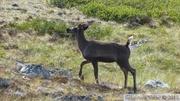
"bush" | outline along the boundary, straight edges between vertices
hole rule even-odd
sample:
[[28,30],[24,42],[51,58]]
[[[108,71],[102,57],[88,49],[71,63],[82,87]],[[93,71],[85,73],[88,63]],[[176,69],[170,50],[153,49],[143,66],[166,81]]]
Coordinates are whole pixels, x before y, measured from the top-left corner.
[[180,0],[114,0],[116,1],[110,0],[67,0],[48,0],[49,2],[49,4],[62,7],[68,7],[66,8],[72,7],[76,7],[84,13],[84,14],[92,16],[99,17],[99,18],[107,21],[110,20],[114,20],[118,22],[122,22],[127,21],[132,19],[136,19],[137,17],[141,17],[141,18],[145,17],[149,17],[158,19],[163,20],[164,16],[168,16],[169,18],[168,20],[174,21],[175,22],[180,23],[180,8],[179,10],[180,4]]
[[21,23],[14,22],[12,25],[12,27],[20,30],[28,30],[32,29],[36,31],[41,34],[50,33],[48,34],[56,33],[61,34],[65,34],[66,32],[67,25],[63,22],[58,23],[52,20],[48,20],[41,18],[35,18],[37,19],[32,19],[25,22]]
[[113,20],[119,22],[127,21],[128,19],[135,18],[140,15],[140,11],[137,9],[133,8],[129,6],[124,5],[118,6],[105,6],[107,5],[92,2],[90,3],[89,3],[86,5],[79,6],[78,9],[82,11],[83,13],[88,15],[93,16],[99,17],[99,18],[107,21],[109,20]]
[[101,39],[112,33],[113,30],[112,27],[108,26],[102,27],[95,23],[96,24],[91,25],[90,28],[89,27],[87,31],[85,31],[85,35],[90,39],[92,39],[95,40],[93,39],[97,40]]
[[76,6],[83,4],[87,4],[90,0],[46,0],[47,4],[49,5],[53,5],[60,8],[66,8],[64,7],[68,8]]

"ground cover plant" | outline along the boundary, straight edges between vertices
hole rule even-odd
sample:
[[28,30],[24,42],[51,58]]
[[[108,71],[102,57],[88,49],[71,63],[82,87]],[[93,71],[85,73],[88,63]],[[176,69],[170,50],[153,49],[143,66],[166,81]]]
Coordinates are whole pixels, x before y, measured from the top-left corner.
[[36,18],[34,19],[28,19],[27,21],[19,23],[20,22],[13,22],[10,26],[10,27],[15,29],[24,31],[29,30],[34,30],[38,32],[39,34],[43,34],[47,33],[51,34],[56,33],[63,36],[66,31],[66,27],[69,25],[65,24],[65,22],[61,21],[63,22],[57,22],[52,20],[48,20],[43,18]]
[[125,22],[128,20],[133,20],[137,18],[138,17],[150,17],[161,20],[166,20],[167,16],[169,18],[167,19],[178,23],[180,23],[180,14],[178,13],[180,9],[180,1],[176,0],[152,0],[145,0],[147,1],[141,0],[118,0],[114,1],[110,0],[95,0],[97,1],[91,0],[86,0],[81,2],[77,0],[73,1],[74,2],[70,1],[63,0],[65,1],[59,0],[50,0],[50,4],[57,6],[57,4],[62,4],[63,1],[64,6],[62,7],[70,7],[74,6],[85,14],[90,16],[97,17],[99,18],[107,21],[112,20],[119,22]]

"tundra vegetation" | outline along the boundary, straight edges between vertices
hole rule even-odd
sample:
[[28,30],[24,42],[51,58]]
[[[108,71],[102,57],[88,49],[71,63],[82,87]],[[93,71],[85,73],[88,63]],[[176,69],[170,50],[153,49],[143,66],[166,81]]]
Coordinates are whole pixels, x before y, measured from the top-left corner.
[[[180,1],[178,0],[136,0],[115,0],[117,1],[109,0],[46,0],[47,6],[53,8],[58,7],[61,9],[77,9],[83,12],[86,16],[98,18],[103,22],[109,22],[113,21],[118,23],[109,25],[93,22],[85,32],[85,37],[89,40],[96,40],[112,42],[116,42],[121,44],[125,44],[128,37],[132,35],[134,36],[133,43],[134,44],[140,40],[147,39],[152,42],[143,44],[138,49],[131,50],[130,63],[132,67],[136,69],[137,90],[139,94],[143,93],[162,94],[166,93],[179,94],[180,92],[180,38]],[[80,86],[69,84],[63,84],[58,81],[48,81],[38,78],[29,81],[25,80],[23,80],[21,75],[18,75],[13,71],[17,68],[14,60],[18,59],[27,63],[42,64],[47,68],[52,67],[64,68],[70,70],[73,74],[74,78],[79,78],[79,65],[83,60],[83,59],[76,45],[74,36],[66,33],[66,29],[75,25],[62,21],[57,21],[54,19],[49,19],[38,17],[30,19],[21,22],[15,21],[1,26],[0,31],[0,77],[7,78],[15,86],[11,86],[7,89],[13,89],[25,92],[30,92],[26,100],[34,101],[39,100],[52,100],[52,98],[48,96],[34,96],[40,92],[36,89],[47,83],[49,91],[51,91],[59,86],[62,86],[64,94],[73,94],[84,95],[90,93],[101,94],[106,101],[123,99],[123,94],[133,89],[114,89],[110,90],[106,88],[103,90],[95,85],[94,79],[93,68],[91,64],[88,64],[84,66],[83,72],[85,80],[79,84]],[[99,63],[99,78],[100,84],[110,83],[112,85],[124,86],[124,76],[123,71],[119,70],[119,66],[115,64]],[[144,89],[143,86],[149,79],[156,80],[161,80],[170,85],[170,88],[164,89]],[[143,23],[136,27],[131,27],[123,26],[125,23],[130,24],[137,21],[139,19],[151,20]],[[20,97],[1,94],[0,98],[4,100],[25,100]],[[133,85],[132,77],[129,72],[128,85]],[[154,27],[150,27],[152,23]],[[28,85],[25,84],[29,82]],[[83,90],[85,88],[88,90]]]

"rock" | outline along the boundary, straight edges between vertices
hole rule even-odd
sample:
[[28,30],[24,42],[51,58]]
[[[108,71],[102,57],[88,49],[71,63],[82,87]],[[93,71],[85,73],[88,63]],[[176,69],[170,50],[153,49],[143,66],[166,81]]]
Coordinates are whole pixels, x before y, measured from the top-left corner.
[[66,12],[64,11],[62,12],[58,12],[59,17],[60,16],[66,14]]
[[149,27],[154,28],[156,28],[161,25],[156,21],[152,21],[149,23]]
[[47,94],[53,96],[51,97],[55,99],[60,97],[64,96],[64,93],[61,91],[57,92]]
[[18,67],[18,69],[20,73],[32,79],[36,77],[43,77],[45,79],[49,79],[50,77],[49,71],[46,69],[41,65],[29,64],[25,64],[18,62],[17,61]]
[[1,22],[0,20],[0,25],[1,25],[6,22],[3,20]]
[[27,95],[24,93],[20,91],[16,91],[15,93],[14,91],[14,95],[20,96],[22,98],[26,97]]
[[56,5],[58,8],[64,8],[65,7],[65,3],[60,1],[61,2],[57,2]]
[[133,94],[133,92],[129,91],[124,94]]
[[72,79],[73,78],[73,74],[68,70],[61,68],[63,69],[54,68],[50,68],[52,69],[49,69],[50,74],[52,78],[54,77],[61,76],[69,78],[67,79]]
[[19,47],[17,45],[13,44],[5,44],[1,47],[7,50],[10,49],[18,49]]
[[130,49],[133,50],[139,48],[142,44],[147,43],[153,42],[147,39],[142,39],[144,40],[140,40],[136,43],[129,46]]
[[133,22],[130,24],[131,25],[129,26],[134,28],[139,26],[142,25],[137,22]]
[[66,77],[66,78],[71,80],[73,77],[72,73],[68,70],[65,69],[51,68],[49,70],[45,68],[41,65],[35,64],[24,64],[18,61],[17,62],[17,66],[19,73],[20,73],[32,79],[36,77],[43,77],[44,79],[57,78],[60,76],[65,77]]
[[103,97],[100,95],[95,94],[81,95],[83,96],[79,95],[69,94],[65,95],[64,93],[60,91],[61,92],[48,93],[45,95],[49,96],[50,95],[54,100],[55,101],[104,101]]
[[99,95],[94,94],[90,94],[85,96],[81,96],[69,94],[70,95],[66,95],[60,98],[62,99],[59,100],[64,101],[104,101],[103,97]]
[[155,80],[148,80],[144,86],[146,88],[159,88],[157,87],[164,88],[169,88],[171,87],[167,84],[159,80],[153,81]]
[[12,4],[13,7],[18,7],[20,5],[16,4]]
[[1,78],[0,79],[0,89],[2,87],[3,88],[7,88],[9,85],[9,83],[7,79]]
[[17,30],[7,29],[8,34],[11,36],[16,36],[17,34]]

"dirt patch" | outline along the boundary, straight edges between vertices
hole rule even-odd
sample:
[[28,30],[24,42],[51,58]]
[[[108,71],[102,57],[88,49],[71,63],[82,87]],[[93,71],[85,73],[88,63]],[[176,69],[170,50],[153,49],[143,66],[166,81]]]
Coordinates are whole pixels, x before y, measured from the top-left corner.
[[56,21],[63,21],[67,23],[69,23],[73,25],[76,25],[83,22],[95,22],[103,24],[108,24],[106,23],[113,25],[118,25],[114,22],[108,22],[100,21],[100,20],[96,18],[88,17],[82,14],[83,13],[79,11],[74,8],[68,9],[63,9],[55,7],[50,7],[46,4],[46,0],[29,0],[31,1],[23,0],[18,0],[14,1],[10,0],[2,0],[4,1],[0,2],[1,8],[0,6],[1,11],[0,16],[1,14],[0,19],[1,25],[6,24],[10,22],[15,21],[22,22],[26,20],[26,19],[39,17],[40,18],[52,19]]

